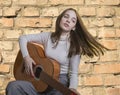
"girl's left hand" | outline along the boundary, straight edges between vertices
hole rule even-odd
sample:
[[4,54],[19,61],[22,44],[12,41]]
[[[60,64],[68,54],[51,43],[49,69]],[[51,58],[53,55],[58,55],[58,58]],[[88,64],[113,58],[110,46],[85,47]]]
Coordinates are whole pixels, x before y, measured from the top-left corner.
[[69,89],[74,92],[76,95],[80,95],[80,94],[76,89],[72,88]]

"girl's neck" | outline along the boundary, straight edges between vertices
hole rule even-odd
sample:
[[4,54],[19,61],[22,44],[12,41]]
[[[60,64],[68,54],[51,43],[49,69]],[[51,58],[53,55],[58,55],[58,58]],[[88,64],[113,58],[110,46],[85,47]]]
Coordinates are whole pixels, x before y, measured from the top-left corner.
[[71,32],[62,32],[61,36],[68,36],[70,33]]

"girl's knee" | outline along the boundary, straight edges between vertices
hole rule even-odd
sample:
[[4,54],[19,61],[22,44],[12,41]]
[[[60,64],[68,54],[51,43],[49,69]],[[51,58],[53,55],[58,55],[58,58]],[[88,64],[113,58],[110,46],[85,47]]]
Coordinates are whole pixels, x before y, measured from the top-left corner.
[[7,86],[7,89],[15,87],[14,86],[14,81],[10,82],[9,82]]

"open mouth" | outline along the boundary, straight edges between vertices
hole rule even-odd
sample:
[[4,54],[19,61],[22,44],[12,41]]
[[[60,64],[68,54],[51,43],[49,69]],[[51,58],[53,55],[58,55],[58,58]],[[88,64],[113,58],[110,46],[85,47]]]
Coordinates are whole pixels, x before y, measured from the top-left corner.
[[70,26],[66,23],[64,23],[65,28],[66,27],[68,27]]

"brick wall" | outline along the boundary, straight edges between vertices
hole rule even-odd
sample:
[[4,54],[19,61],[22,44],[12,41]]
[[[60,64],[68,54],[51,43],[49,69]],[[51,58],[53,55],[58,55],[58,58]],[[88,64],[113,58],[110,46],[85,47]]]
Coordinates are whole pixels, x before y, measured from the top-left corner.
[[82,18],[86,26],[89,31],[93,36],[98,38],[98,41],[108,48],[112,49],[108,53],[107,51],[105,55],[100,58],[96,57],[92,59],[84,57],[85,56],[82,57],[79,72],[79,85],[78,89],[81,94],[82,95],[120,95],[120,0],[0,0],[0,63],[2,63],[0,66],[0,95],[4,95],[5,89],[8,82],[14,80],[13,73],[13,66],[17,53],[19,49],[18,41],[18,37],[23,34],[37,33],[43,31],[54,31],[55,21],[60,12],[69,7],[75,8],[78,11]]

